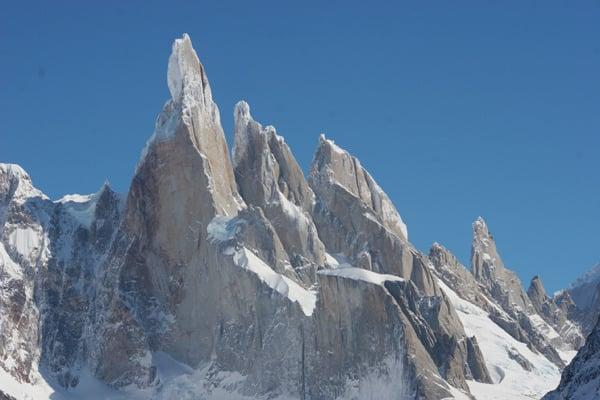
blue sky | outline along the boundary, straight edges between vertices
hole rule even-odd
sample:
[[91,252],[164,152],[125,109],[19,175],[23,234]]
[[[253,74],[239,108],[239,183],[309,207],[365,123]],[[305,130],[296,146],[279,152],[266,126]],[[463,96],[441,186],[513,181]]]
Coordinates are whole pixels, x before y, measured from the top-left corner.
[[526,286],[533,275],[540,274],[550,292],[563,287],[600,259],[600,181],[598,162],[600,143],[600,1],[336,2],[125,1],[4,2],[0,18],[0,161],[19,163],[31,174],[35,184],[54,199],[71,192],[95,192],[107,178],[118,191],[126,192],[143,144],[152,133],[155,117],[168,97],[166,66],[172,40],[188,31],[206,69],[230,139],[234,102],[246,98],[257,121],[277,126],[306,170],[321,131],[359,158],[395,202],[408,227],[412,243],[426,252],[434,240],[446,245],[467,265],[470,258],[471,222],[479,215],[486,217],[506,264],[517,271]]

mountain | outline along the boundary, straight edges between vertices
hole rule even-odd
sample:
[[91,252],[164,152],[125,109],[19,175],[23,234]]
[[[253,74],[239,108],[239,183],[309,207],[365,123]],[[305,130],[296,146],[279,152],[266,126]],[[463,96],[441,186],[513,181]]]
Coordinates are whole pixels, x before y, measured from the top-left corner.
[[597,318],[600,314],[600,264],[593,267],[574,282],[566,289],[556,294],[555,298],[560,300],[559,306],[567,310],[573,320],[578,322],[587,337],[584,345],[580,349],[573,360],[562,373],[561,381],[557,388],[545,396],[544,400],[562,400],[566,399],[583,400],[600,398],[600,322]]
[[467,269],[444,247],[436,243],[426,255],[410,244],[407,226],[388,196],[357,158],[321,134],[307,178],[282,136],[274,128],[255,121],[246,102],[239,102],[234,109],[234,145],[231,157],[204,66],[200,62],[187,35],[174,42],[168,65],[167,82],[171,96],[158,117],[154,133],[145,146],[126,196],[115,193],[106,183],[93,195],[68,195],[54,202],[37,189],[20,166],[0,163],[0,398],[31,399],[109,398],[114,399],[367,399],[527,399],[541,396],[558,384],[561,371],[583,342],[580,325],[566,298],[548,298],[538,277],[526,293],[516,274],[504,266],[486,222],[480,218],[473,224],[471,269]]

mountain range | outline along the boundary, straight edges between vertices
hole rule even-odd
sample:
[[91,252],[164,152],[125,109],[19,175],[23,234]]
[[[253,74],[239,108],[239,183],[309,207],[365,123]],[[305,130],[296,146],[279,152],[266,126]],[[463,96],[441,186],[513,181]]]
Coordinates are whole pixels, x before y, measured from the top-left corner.
[[406,224],[388,196],[356,158],[321,134],[307,177],[277,129],[253,120],[248,103],[241,101],[234,108],[234,144],[230,153],[204,66],[200,62],[187,35],[174,41],[168,64],[167,83],[171,97],[157,118],[155,132],[145,145],[127,194],[118,194],[106,183],[92,195],[69,195],[53,201],[36,188],[26,171],[16,164],[0,164],[0,399],[481,399],[587,399],[600,397],[600,328],[596,323],[600,310],[600,265],[556,295],[548,296],[539,275],[533,278],[526,291],[517,275],[504,265],[494,238],[483,217],[474,221],[470,266],[464,266],[444,245],[435,242],[426,254],[411,244]]

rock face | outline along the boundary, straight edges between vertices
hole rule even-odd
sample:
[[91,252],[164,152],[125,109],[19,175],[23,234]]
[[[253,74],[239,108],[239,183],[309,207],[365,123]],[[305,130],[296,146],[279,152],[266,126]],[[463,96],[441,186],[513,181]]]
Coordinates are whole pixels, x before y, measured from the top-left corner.
[[[18,166],[0,163],[0,395],[23,399],[31,393],[41,393],[37,398],[99,398],[124,397],[151,399],[182,398],[411,399],[469,398],[479,388],[519,378],[505,376],[508,365],[526,372],[528,378],[541,380],[556,377],[562,361],[557,351],[577,344],[549,336],[548,331],[569,326],[572,307],[568,297],[549,299],[538,279],[525,294],[516,275],[504,267],[483,219],[474,224],[472,272],[463,267],[450,252],[437,243],[426,257],[408,241],[407,228],[392,202],[357,159],[321,135],[307,180],[284,139],[270,126],[264,127],[252,118],[248,104],[242,101],[235,106],[235,141],[232,163],[207,77],[187,35],[175,41],[169,61],[167,82],[171,96],[157,119],[155,131],[145,147],[128,192],[123,198],[104,185],[98,193],[87,196],[71,195],[54,202],[35,189],[28,175]],[[482,332],[474,321],[492,330]]]
[[0,349],[0,363],[4,369],[24,382],[36,383],[38,365],[43,365],[62,386],[77,385],[77,378],[71,371],[82,356],[88,321],[92,318],[98,270],[102,258],[108,248],[120,220],[121,200],[106,184],[97,194],[86,196],[66,196],[54,203],[32,186],[30,177],[17,165],[0,164],[0,196],[3,200],[0,209],[2,228],[0,240],[0,282],[2,286],[0,305],[3,312],[0,317],[0,331],[2,338]]
[[540,277],[536,275],[532,280],[527,293],[534,307],[539,315],[550,325],[555,329],[559,336],[555,341],[555,346],[560,346],[560,343],[566,343],[571,345],[573,349],[579,349],[584,343],[584,338],[580,328],[576,323],[572,322],[569,316],[569,298],[565,296],[562,301],[557,302],[557,299],[551,298],[547,295]]
[[595,327],[587,338],[585,345],[582,347],[576,356],[563,372],[559,386],[553,391],[547,394],[543,399],[546,400],[579,400],[596,399],[600,397],[600,323],[597,323]]
[[306,182],[301,169],[283,138],[277,134],[272,125],[264,128],[252,119],[248,104],[242,100],[236,105],[234,114],[235,122],[235,145],[233,151],[235,176],[243,198],[247,203],[261,208],[275,229],[287,252],[286,258],[305,283],[314,283],[317,266],[325,264],[325,249],[310,215],[316,197]]

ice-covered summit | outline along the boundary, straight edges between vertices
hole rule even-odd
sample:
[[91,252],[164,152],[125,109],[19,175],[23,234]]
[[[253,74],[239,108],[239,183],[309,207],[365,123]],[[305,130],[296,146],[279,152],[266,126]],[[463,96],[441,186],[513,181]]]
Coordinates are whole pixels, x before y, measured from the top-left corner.
[[204,100],[204,105],[212,101],[212,97],[210,87],[203,67],[192,45],[191,39],[188,34],[183,34],[182,38],[175,40],[172,46],[172,52],[169,59],[168,64],[167,82],[173,101],[180,102],[187,97],[199,100]]
[[43,199],[47,199],[47,196],[42,193],[41,191],[34,187],[31,179],[28,173],[20,166],[16,164],[0,163],[0,203],[3,201],[8,201],[10,197],[17,202],[21,202],[32,197],[39,197]]

